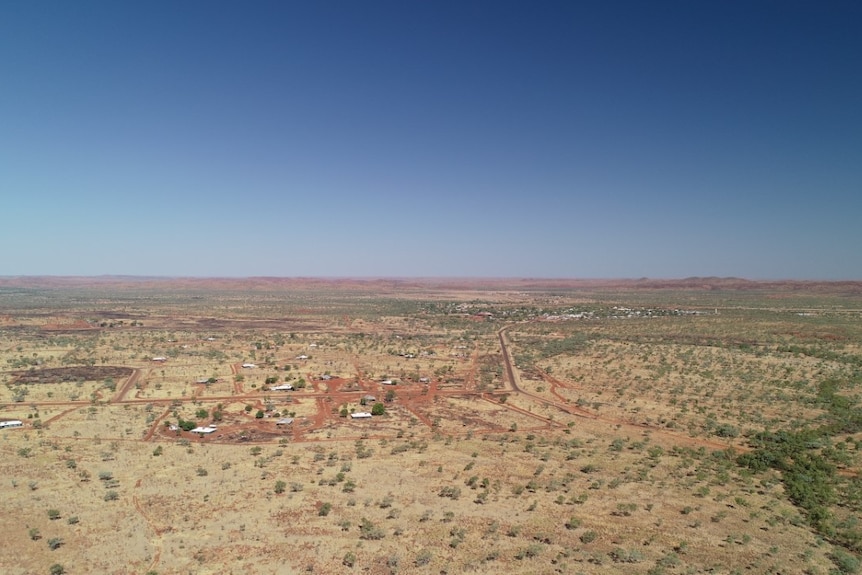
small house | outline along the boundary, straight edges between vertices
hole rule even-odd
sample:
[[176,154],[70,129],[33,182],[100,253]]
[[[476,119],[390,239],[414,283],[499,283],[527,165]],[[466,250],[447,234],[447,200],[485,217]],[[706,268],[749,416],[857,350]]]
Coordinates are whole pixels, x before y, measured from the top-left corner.
[[357,412],[350,415],[352,419],[364,419],[371,418],[372,414],[368,412]]
[[23,427],[23,422],[20,420],[8,420],[6,421],[0,421],[0,429],[13,428]]
[[276,421],[276,425],[279,426],[287,426],[292,424],[294,420],[293,418],[283,418]]

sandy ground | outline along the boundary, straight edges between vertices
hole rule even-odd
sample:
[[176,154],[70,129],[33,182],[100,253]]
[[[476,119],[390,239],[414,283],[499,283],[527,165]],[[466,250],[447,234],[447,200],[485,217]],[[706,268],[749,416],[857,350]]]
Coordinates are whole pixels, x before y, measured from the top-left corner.
[[[0,523],[3,533],[2,573],[46,573],[57,563],[69,573],[461,573],[491,573],[828,572],[830,548],[808,526],[772,474],[749,476],[721,454],[746,450],[745,430],[780,427],[821,415],[817,406],[793,398],[811,397],[819,378],[842,373],[842,362],[797,354],[758,351],[793,341],[826,341],[847,354],[859,349],[851,324],[806,326],[798,315],[745,327],[755,349],[668,340],[684,319],[669,318],[638,324],[490,323],[479,304],[445,330],[420,315],[351,318],[340,311],[321,316],[322,303],[311,297],[287,319],[255,318],[247,307],[218,318],[135,311],[145,326],[84,309],[80,315],[4,313],[0,357],[7,365],[0,388],[0,419],[22,419],[25,427],[0,431],[0,474],[4,479]],[[66,372],[70,379],[25,384],[22,376],[83,360],[93,367],[123,368],[128,375]],[[573,353],[540,356],[543,344],[581,330],[604,334]],[[699,318],[685,327],[717,339],[734,330],[720,318]],[[481,294],[498,305],[519,306],[534,296],[502,289]],[[197,434],[170,428],[181,419],[218,425],[214,434]],[[433,295],[435,301],[475,302],[453,286]],[[368,410],[379,401],[386,414],[356,421],[341,413]],[[271,392],[269,378],[306,386],[289,392]],[[511,358],[534,353],[534,362],[516,368]],[[716,427],[733,425],[740,433],[719,438]],[[410,298],[428,297],[428,287],[414,286]],[[286,415],[294,422],[280,427],[275,422]]]

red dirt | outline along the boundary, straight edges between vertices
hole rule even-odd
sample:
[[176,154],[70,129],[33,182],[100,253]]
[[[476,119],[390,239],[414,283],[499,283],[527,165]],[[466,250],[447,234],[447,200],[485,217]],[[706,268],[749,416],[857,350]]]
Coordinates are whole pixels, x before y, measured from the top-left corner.
[[[520,394],[540,404],[611,427],[651,433],[671,443],[722,450],[732,447],[739,451],[748,451],[746,447],[703,438],[691,437],[684,433],[617,418],[599,415],[569,402],[558,392],[559,388],[576,389],[575,385],[546,374],[541,375],[555,399],[549,399],[517,387],[504,327],[499,333],[505,375],[509,384],[507,389],[483,393],[477,389],[476,374],[479,358],[478,351],[473,351],[467,375],[461,385],[441,386],[437,379],[427,384],[412,383],[393,387],[382,387],[379,382],[363,380],[358,360],[353,360],[357,376],[355,389],[344,389],[352,380],[340,378],[323,381],[308,377],[310,388],[293,392],[289,396],[298,401],[314,401],[316,408],[312,416],[295,418],[294,424],[286,428],[276,428],[272,418],[255,419],[252,415],[244,415],[219,423],[219,429],[215,433],[201,437],[197,434],[170,431],[163,425],[176,399],[157,399],[129,398],[128,394],[140,377],[141,370],[133,370],[112,399],[113,404],[151,404],[164,406],[164,411],[149,427],[143,441],[175,440],[179,437],[197,442],[240,443],[265,443],[287,438],[294,442],[311,441],[330,441],[312,433],[333,426],[349,424],[338,413],[341,405],[357,403],[362,396],[369,393],[381,398],[390,388],[396,391],[395,402],[435,434],[442,431],[435,428],[427,409],[439,399],[450,397],[469,398],[493,402],[497,406],[537,421],[536,430],[545,430],[565,426],[559,421],[533,413],[510,402],[502,402],[495,398],[503,394]],[[234,395],[204,397],[206,402],[248,403],[263,409],[263,399],[271,393],[262,389],[246,392],[240,382],[234,382]],[[452,418],[459,417],[464,426],[463,431],[446,430],[445,435],[480,434],[504,431],[497,424],[452,412]],[[52,417],[47,423],[53,422],[80,407],[90,405],[90,401],[45,401],[38,405],[63,407],[65,411]],[[373,419],[362,426],[364,436],[374,436],[380,427]],[[200,393],[181,401],[201,401]],[[56,376],[78,376],[78,372],[66,371]],[[239,363],[230,366],[233,374],[239,373]],[[94,367],[87,375],[104,374]]]
[[124,384],[120,387],[111,402],[122,402],[125,398],[130,390],[136,383],[140,376],[140,369],[135,369],[129,376]]

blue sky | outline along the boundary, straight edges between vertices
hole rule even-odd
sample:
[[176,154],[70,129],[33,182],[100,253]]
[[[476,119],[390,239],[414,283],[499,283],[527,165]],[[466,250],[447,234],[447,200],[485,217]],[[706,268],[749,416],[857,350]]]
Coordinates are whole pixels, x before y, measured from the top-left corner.
[[0,190],[0,275],[327,276],[430,276],[590,278],[737,276],[758,279],[862,279],[862,8],[858,3],[773,1],[579,2],[258,1],[46,2],[7,1],[0,6]]

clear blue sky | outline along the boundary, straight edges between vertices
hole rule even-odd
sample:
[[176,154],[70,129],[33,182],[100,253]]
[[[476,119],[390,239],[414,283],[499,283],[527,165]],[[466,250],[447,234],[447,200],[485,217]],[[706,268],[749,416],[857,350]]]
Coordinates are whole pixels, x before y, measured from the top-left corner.
[[586,278],[737,276],[758,279],[862,279],[862,6],[859,2],[729,1],[403,1],[71,1],[9,0],[0,5],[0,275],[331,276],[458,276]]

